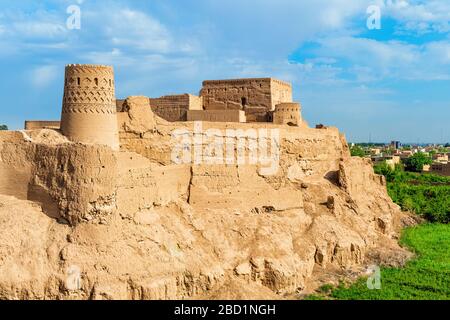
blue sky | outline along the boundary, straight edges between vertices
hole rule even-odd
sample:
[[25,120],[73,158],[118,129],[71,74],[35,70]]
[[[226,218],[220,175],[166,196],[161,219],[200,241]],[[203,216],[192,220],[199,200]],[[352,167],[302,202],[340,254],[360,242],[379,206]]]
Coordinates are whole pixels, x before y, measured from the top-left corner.
[[[322,123],[339,127],[350,141],[367,141],[370,135],[373,141],[450,142],[450,0],[415,1],[411,0],[201,0],[42,0],[0,0],[0,121],[15,129],[22,128],[24,119],[59,119],[62,99],[64,66],[70,63],[114,64],[116,72],[116,91],[119,98],[134,95],[157,96],[174,93],[198,93],[203,79],[272,76],[293,82],[295,99],[302,103],[304,116],[310,125]],[[66,25],[67,7],[77,4],[81,10],[81,30],[69,30]],[[368,5],[378,5],[381,11],[381,30],[369,30],[366,26]]]

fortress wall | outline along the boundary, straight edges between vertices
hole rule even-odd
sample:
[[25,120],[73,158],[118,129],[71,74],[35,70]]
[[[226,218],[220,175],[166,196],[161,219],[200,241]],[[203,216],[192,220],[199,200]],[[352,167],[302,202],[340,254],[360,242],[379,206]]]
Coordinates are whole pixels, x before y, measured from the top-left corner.
[[155,206],[165,206],[172,202],[176,202],[181,199],[185,201],[187,200],[191,175],[190,166],[172,166],[168,167],[157,165],[141,155],[131,152],[121,152],[118,156],[118,161],[120,169],[118,174],[117,199],[118,213],[123,217],[133,217],[136,212],[153,208]]
[[211,110],[244,110],[246,115],[247,122],[264,122],[268,121],[267,117],[267,113],[271,108],[271,99],[270,78],[263,78],[259,79],[245,79],[204,81],[201,95],[204,100],[204,109],[208,111]]
[[293,100],[292,85],[286,82],[275,79],[271,79],[271,84],[272,110],[275,110],[276,105],[280,104],[281,103],[289,103],[293,102]]
[[123,104],[123,108],[124,112],[119,112],[117,116],[119,131],[125,131],[130,132],[141,135],[145,134],[147,132],[155,130],[156,122],[155,116],[150,107],[150,103],[148,97],[142,96],[131,96],[126,99]]
[[[279,170],[272,176],[263,177],[259,174],[260,164],[254,165],[247,164],[217,165],[209,164],[205,158],[200,166],[194,166],[190,163],[183,165],[174,165],[171,155],[178,141],[171,136],[175,130],[186,130],[192,134],[194,130],[194,124],[190,122],[169,123],[157,125],[156,130],[149,130],[154,124],[149,122],[149,129],[140,133],[133,129],[135,125],[131,123],[127,126],[121,126],[120,141],[122,151],[134,154],[133,161],[126,165],[128,159],[119,159],[120,166],[124,171],[119,177],[118,200],[121,214],[128,212],[136,212],[140,209],[150,207],[156,203],[165,203],[188,197],[189,203],[199,208],[210,207],[220,208],[224,206],[249,210],[271,206],[277,209],[301,208],[303,204],[301,192],[292,187],[292,183],[321,181],[325,178],[337,183],[341,160],[350,156],[347,144],[336,128],[312,129],[304,125],[293,127],[268,123],[245,123],[203,122],[201,134],[202,148],[204,151],[215,141],[206,135],[206,130],[213,129],[222,133],[222,139],[227,137],[227,130],[242,130],[245,134],[249,129],[257,133],[260,129],[272,135],[272,130],[278,131],[281,140]],[[143,104],[132,104],[129,112],[134,113],[133,108],[146,109]],[[163,202],[158,190],[170,196]],[[299,195],[285,199],[285,193],[295,194]],[[125,112],[121,118],[131,118]],[[237,139],[233,153],[237,154]],[[258,154],[264,152],[259,145]],[[250,148],[246,140],[246,152]],[[143,159],[149,162],[141,165]],[[287,107],[300,106],[288,104]],[[194,152],[192,143],[190,152]],[[142,157],[137,160],[136,154]],[[133,162],[137,167],[133,168]]]
[[271,78],[258,78],[254,79],[215,80],[203,81],[203,86],[200,94],[204,100],[204,106],[205,110],[244,110],[247,118],[247,122],[266,122],[270,121],[268,113],[274,110],[276,104],[283,102],[288,102],[292,101],[292,90],[290,84]]
[[32,166],[31,162],[33,158],[34,148],[32,144],[25,141],[23,134],[17,131],[0,131],[0,194],[10,195],[22,200],[26,200],[28,196],[28,185],[31,179]]
[[[285,127],[258,124],[249,126],[237,125],[238,128],[273,129],[280,129],[281,146],[279,168],[275,174],[264,177],[260,175],[260,170],[263,165],[211,165],[193,166],[189,203],[197,208],[214,208],[219,209],[223,207],[250,210],[259,207],[262,211],[266,207],[271,207],[275,210],[303,209],[303,197],[301,191],[294,184],[300,182],[309,182],[313,183],[327,179],[337,181],[340,168],[340,160],[349,156],[348,146],[339,134],[338,130],[333,128],[321,131],[302,127]],[[216,123],[204,123],[204,129],[218,127]],[[204,149],[212,141],[204,138]],[[258,154],[263,151],[258,146]],[[285,196],[290,193],[290,197]]]
[[117,113],[122,112],[123,112],[123,105],[125,101],[125,99],[117,99],[116,102],[116,109]]
[[[259,173],[260,165],[241,164],[225,165],[213,165],[204,160],[201,165],[192,166],[192,177],[189,189],[189,204],[199,208],[222,208],[226,206],[232,208],[244,208],[250,210],[267,206],[282,210],[293,208],[301,208],[303,204],[301,192],[292,186],[293,183],[322,181],[326,178],[336,182],[339,174],[341,159],[350,157],[348,146],[336,128],[329,128],[320,130],[303,127],[292,127],[276,125],[269,123],[259,123],[243,124],[237,123],[203,122],[202,150],[206,150],[214,141],[206,136],[206,130],[211,129],[220,130],[223,134],[222,138],[226,137],[226,130],[271,130],[279,130],[281,141],[281,150],[279,166],[279,171],[273,176],[262,177]],[[144,136],[140,136],[129,132],[121,132],[121,149],[134,152],[154,163],[163,164],[169,171],[173,166],[171,154],[175,147],[176,141],[172,139],[171,135],[174,130],[183,129],[193,132],[193,122],[174,125],[158,126],[157,133],[149,133]],[[123,194],[123,198],[132,197],[132,189]],[[140,185],[140,181],[129,184],[127,188]],[[286,200],[285,193],[296,195]],[[189,176],[183,174],[182,180]],[[263,151],[258,147],[258,153]],[[160,182],[156,182],[157,189]]]
[[245,123],[246,119],[245,112],[240,110],[209,110],[205,111],[201,110],[190,110],[187,114],[187,121],[199,121],[222,122],[236,122]]
[[104,66],[82,65],[68,65],[66,69],[62,116],[61,121],[61,127],[62,133],[72,141],[93,144],[107,145],[114,149],[119,149],[116,110],[116,104],[114,84],[114,72],[112,67]]
[[187,120],[187,110],[203,110],[203,99],[200,97],[187,94],[181,95],[173,95],[165,96],[158,98],[150,98],[150,105],[154,113],[160,117],[170,122],[185,121]]
[[[298,127],[291,127],[283,125],[277,125],[270,123],[242,123],[202,122],[203,133],[210,129],[220,130],[225,138],[226,130],[256,130],[265,129],[270,130],[275,129],[279,130],[281,139],[281,161],[288,158],[290,162],[297,162],[294,169],[306,179],[321,179],[330,171],[339,171],[339,159],[348,154],[349,155],[348,147],[345,141],[336,128],[331,127],[324,129],[313,129],[302,125]],[[182,129],[192,133],[194,130],[194,125],[192,121],[183,123],[171,124],[157,127],[157,132],[149,132],[143,136],[132,132],[120,131],[120,139],[121,149],[134,152],[139,154],[153,162],[168,165],[172,163],[171,156],[176,140],[172,139],[172,133],[176,130]],[[204,142],[205,146],[209,143],[205,136]],[[329,163],[333,164],[332,168]]]
[[189,95],[189,110],[203,110],[203,99],[201,96]]
[[82,222],[103,222],[114,213],[116,208],[116,179],[117,161],[114,152],[106,146],[96,146],[77,144],[69,144],[54,146],[40,144],[36,146],[33,162],[31,186],[35,197],[40,197],[44,203],[49,203],[49,198],[53,200],[61,217],[67,220],[72,226]]
[[48,128],[53,129],[60,129],[60,121],[25,121],[25,130],[35,130]]
[[120,127],[128,121],[129,121],[129,117],[127,112],[118,112],[117,115],[117,120],[119,131],[119,136],[120,134]]
[[[213,165],[208,165],[204,166],[194,166],[193,169],[190,191],[189,203],[196,208],[200,208],[219,209],[223,208],[241,210],[249,212],[256,208],[272,208],[277,211],[282,210],[299,209],[303,209],[303,199],[302,192],[298,189],[293,188],[289,183],[283,183],[275,188],[271,183],[259,175],[256,166],[248,165],[231,166]],[[290,193],[290,197],[285,196]]]
[[[116,152],[105,146],[67,143],[54,145],[27,141],[21,132],[7,131],[0,133],[0,194],[10,195],[23,200],[30,200],[40,204],[47,215],[53,218],[61,218],[67,220],[72,226],[83,222],[104,223],[117,212],[128,217],[141,210],[155,206],[164,206],[181,199],[187,201],[191,176],[191,167],[184,165],[161,166],[134,152]],[[170,150],[166,150],[165,154],[170,160]]]

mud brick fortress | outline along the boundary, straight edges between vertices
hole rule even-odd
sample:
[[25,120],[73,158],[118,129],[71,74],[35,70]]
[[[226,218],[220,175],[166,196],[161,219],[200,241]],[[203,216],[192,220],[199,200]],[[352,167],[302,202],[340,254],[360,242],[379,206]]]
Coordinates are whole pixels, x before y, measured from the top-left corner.
[[240,110],[245,111],[246,118],[248,122],[271,122],[273,118],[272,115],[277,105],[284,102],[292,102],[292,88],[290,84],[271,78],[265,78],[261,79],[243,79],[229,80],[203,81],[203,87],[200,92],[200,95],[203,100],[203,108],[206,114],[210,111],[215,110],[228,110],[231,114]]
[[[388,196],[384,179],[374,173],[370,160],[352,157],[344,135],[333,127],[310,128],[302,118],[300,105],[292,101],[291,84],[270,78],[205,81],[198,97],[187,94],[154,98],[135,96],[120,100],[115,97],[114,69],[109,66],[85,65],[67,65],[65,72],[64,94],[61,109],[61,121],[27,121],[23,131],[0,131],[0,252],[7,253],[0,256],[0,299],[151,299],[228,298],[269,299],[306,290],[321,274],[364,266],[366,253],[387,247],[394,255],[405,254],[396,242],[402,214]],[[260,174],[261,164],[232,161],[233,165],[200,163],[174,163],[172,153],[177,143],[172,136],[175,131],[194,133],[198,121],[203,121],[199,139],[194,148],[208,149],[210,145],[208,130],[215,132],[214,139],[233,141],[233,155],[237,154],[239,137],[230,135],[229,131],[277,131],[278,170],[270,175]],[[67,285],[67,273],[74,265],[80,272],[79,286]],[[266,155],[269,147],[253,143],[258,154]]]
[[[199,96],[189,94],[169,95],[156,98],[149,98],[149,103],[152,110],[156,115],[170,122],[194,121],[251,123],[252,122],[271,122],[288,125],[297,126],[301,124],[301,105],[292,102],[292,84],[271,78],[252,78],[250,79],[216,80],[204,81]],[[64,94],[63,114],[61,128],[62,132],[73,141],[82,141],[94,143],[102,143],[118,145],[115,135],[114,116],[113,111],[114,107],[118,113],[125,111],[124,99],[115,100],[113,71],[111,67],[104,66],[70,65],[66,67],[66,76]],[[25,129],[53,128],[59,127],[59,123],[52,121],[26,121]],[[95,115],[97,126],[90,128],[90,123],[86,121],[86,115]],[[95,135],[91,130],[101,130],[104,134],[100,137]]]
[[[270,78],[257,78],[253,79],[217,80],[203,82],[203,86],[200,92],[200,96],[196,96],[188,94],[165,96],[158,98],[150,98],[150,105],[155,114],[168,121],[202,121],[225,122],[272,122],[277,105],[283,103],[292,103],[292,88],[290,84],[282,81]],[[278,116],[279,120],[286,115],[283,110]],[[119,100],[118,104],[119,112],[123,101]],[[295,110],[300,112],[299,107]],[[287,124],[290,121],[283,121]]]

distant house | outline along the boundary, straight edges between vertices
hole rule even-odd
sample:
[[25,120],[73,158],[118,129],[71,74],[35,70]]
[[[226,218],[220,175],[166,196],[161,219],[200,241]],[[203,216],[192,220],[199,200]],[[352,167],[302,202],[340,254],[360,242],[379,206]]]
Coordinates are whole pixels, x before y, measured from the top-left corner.
[[390,146],[391,146],[392,149],[400,149],[402,145],[400,141],[392,141]]
[[371,158],[372,160],[375,164],[379,163],[386,162],[387,165],[394,169],[397,164],[400,164],[401,160],[399,156],[392,155],[382,156],[384,155],[380,155],[376,156],[372,156]]
[[438,163],[447,164],[449,162],[449,158],[448,154],[442,153],[437,153],[439,154],[434,154],[433,157],[432,156],[434,162]]
[[380,155],[381,153],[381,149],[379,148],[371,148],[370,150],[370,154],[373,155]]
[[409,150],[405,150],[401,151],[398,155],[401,159],[405,159],[410,157],[414,154],[413,151]]
[[450,163],[445,164],[439,163],[433,163],[435,164],[431,165],[431,170],[429,170],[433,173],[445,176],[450,176]]

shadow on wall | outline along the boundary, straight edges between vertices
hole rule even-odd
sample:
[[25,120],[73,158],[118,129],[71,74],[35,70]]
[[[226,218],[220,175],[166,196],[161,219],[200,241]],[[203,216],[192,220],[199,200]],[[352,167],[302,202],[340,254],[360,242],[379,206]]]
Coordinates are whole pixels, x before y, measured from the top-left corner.
[[57,204],[43,187],[35,185],[30,183],[28,188],[28,192],[27,196],[28,200],[35,202],[40,204],[44,213],[51,218],[63,223],[67,223],[60,214],[59,209]]
[[330,182],[334,185],[338,187],[340,187],[339,180],[339,171],[328,171],[324,177],[324,178]]
[[27,200],[35,202],[41,205],[43,212],[48,216],[61,222],[65,223],[60,214],[57,203],[53,200],[45,189],[41,187],[32,184],[31,177],[31,169],[24,166],[20,167],[16,167],[7,163],[0,162],[0,194],[11,196],[21,200]]

